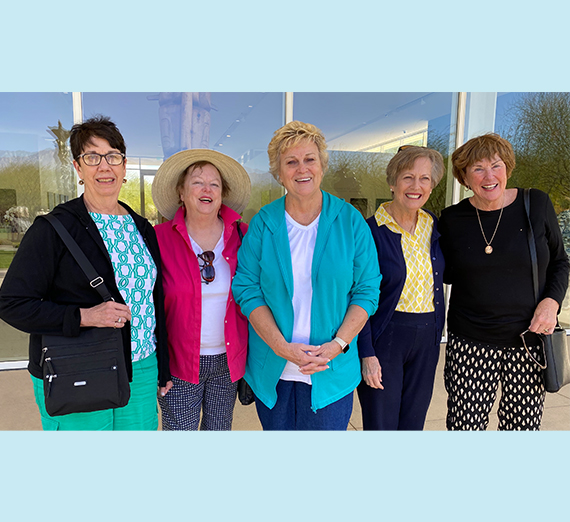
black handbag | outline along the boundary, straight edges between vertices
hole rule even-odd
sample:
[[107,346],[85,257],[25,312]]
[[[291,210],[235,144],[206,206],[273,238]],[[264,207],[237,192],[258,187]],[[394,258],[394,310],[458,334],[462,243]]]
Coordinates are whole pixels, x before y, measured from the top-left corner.
[[[57,416],[72,413],[96,411],[126,406],[130,397],[130,388],[123,347],[122,334],[118,328],[82,328],[79,337],[69,337],[50,335],[42,335],[42,352],[40,362],[43,373],[45,404],[47,413],[52,416]],[[59,220],[49,213],[44,216],[53,226],[90,281],[90,285],[99,293],[104,301],[114,300],[103,281],[83,252]]]
[[[521,334],[522,339],[528,355],[532,360],[536,364],[543,370],[543,375],[546,391],[552,393],[556,393],[565,385],[570,383],[570,354],[568,346],[566,331],[557,324],[552,335],[534,334],[541,342],[543,349],[543,363],[539,362],[536,358],[531,355],[525,340],[525,335],[528,331]],[[536,305],[539,301],[538,269],[537,258],[536,245],[530,217],[530,196],[529,189],[524,189],[524,203],[529,225],[528,238],[532,266],[533,284]]]
[[[253,391],[245,379],[242,377],[238,382],[237,393],[239,401],[243,405],[249,405],[255,402],[255,397]],[[243,240],[243,233],[241,229],[241,221],[237,221],[237,231],[241,243]]]
[[253,391],[245,379],[241,378],[238,382],[237,392],[238,398],[241,404],[246,406],[251,404],[255,402],[255,397]]

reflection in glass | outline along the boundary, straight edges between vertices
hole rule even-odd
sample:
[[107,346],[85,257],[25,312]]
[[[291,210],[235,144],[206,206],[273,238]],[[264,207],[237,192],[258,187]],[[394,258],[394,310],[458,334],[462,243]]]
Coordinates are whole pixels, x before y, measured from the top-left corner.
[[[69,131],[73,123],[71,93],[0,93],[0,285],[26,230],[37,215],[46,213],[58,204],[76,196],[76,187],[68,143]],[[27,345],[28,335],[18,331],[0,320],[0,360],[25,360],[27,356]]]
[[128,182],[121,192],[120,198],[153,222],[159,221],[148,187],[152,185],[153,174],[162,162],[176,152],[190,148],[210,148],[231,156],[245,167],[252,181],[252,197],[243,217],[246,222],[265,204],[281,196],[283,191],[270,174],[266,149],[274,131],[282,125],[283,99],[282,93],[254,93],[162,92],[158,93],[84,93],[83,102],[86,117],[99,113],[110,116],[118,125],[127,142],[127,174]]
[[[453,141],[451,121],[453,97],[451,93],[295,93],[294,118],[317,126],[325,133],[330,154],[329,169],[323,181],[323,189],[352,203],[366,218],[374,213],[379,204],[392,198],[385,177],[386,166],[401,145],[412,145],[427,146],[438,150],[447,162]],[[425,206],[438,214],[445,205],[446,182],[442,180]]]
[[[507,186],[526,188],[531,187],[540,189],[548,194],[554,205],[562,232],[566,253],[570,256],[570,92],[541,93],[499,93],[497,100],[497,132],[510,141],[516,154],[516,167]],[[570,329],[570,295],[568,291],[559,316],[560,325]]]

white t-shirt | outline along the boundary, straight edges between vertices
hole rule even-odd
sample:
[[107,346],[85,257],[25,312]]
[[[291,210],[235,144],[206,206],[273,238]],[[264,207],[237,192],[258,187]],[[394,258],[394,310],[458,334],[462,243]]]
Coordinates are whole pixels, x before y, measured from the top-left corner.
[[[287,212],[285,213],[291,254],[294,285],[293,303],[294,318],[292,342],[310,344],[311,322],[312,284],[311,276],[313,257],[317,234],[320,215],[310,224],[306,226],[299,224]],[[288,361],[281,376],[281,380],[304,382],[311,385],[311,376],[300,373],[299,368],[296,364]]]
[[[214,355],[226,352],[224,329],[224,325],[227,303],[231,281],[231,273],[229,264],[223,256],[224,240],[223,242],[223,231],[220,239],[213,251],[215,255],[213,263],[215,274],[215,280],[207,284],[201,277],[202,302],[200,355]],[[189,236],[193,250],[197,254],[201,254],[204,250]],[[198,259],[199,266],[203,266],[203,261]]]

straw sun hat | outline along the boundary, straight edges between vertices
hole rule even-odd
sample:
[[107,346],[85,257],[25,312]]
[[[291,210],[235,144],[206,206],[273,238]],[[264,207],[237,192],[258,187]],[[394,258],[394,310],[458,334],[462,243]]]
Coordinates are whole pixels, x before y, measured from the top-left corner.
[[251,193],[251,184],[249,176],[243,166],[231,157],[216,151],[208,149],[192,149],[178,152],[167,159],[159,168],[155,176],[152,186],[152,195],[155,205],[162,216],[171,221],[180,206],[179,197],[176,187],[180,174],[193,164],[199,161],[207,161],[213,164],[218,170],[221,176],[228,187],[228,195],[223,198],[223,203],[240,214],[246,209]]

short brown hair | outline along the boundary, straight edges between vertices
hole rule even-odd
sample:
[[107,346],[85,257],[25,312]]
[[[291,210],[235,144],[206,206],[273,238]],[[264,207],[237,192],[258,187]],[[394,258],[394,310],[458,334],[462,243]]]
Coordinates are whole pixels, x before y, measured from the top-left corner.
[[182,204],[182,202],[180,199],[180,193],[183,187],[186,180],[187,176],[191,175],[195,170],[199,169],[201,170],[204,166],[209,165],[213,166],[216,170],[220,176],[222,187],[222,198],[226,197],[228,193],[229,188],[218,168],[210,162],[202,160],[192,164],[185,169],[179,176],[176,186],[176,191],[179,196],[179,203]]
[[386,169],[386,175],[388,186],[394,186],[397,184],[398,176],[404,171],[412,168],[416,160],[423,157],[429,158],[432,164],[431,175],[431,186],[433,190],[441,180],[444,174],[444,163],[442,155],[437,151],[426,147],[414,146],[406,146],[392,157]]
[[70,146],[74,160],[79,162],[79,157],[87,145],[91,142],[94,137],[106,140],[113,149],[119,150],[122,154],[126,154],[126,145],[123,137],[115,123],[111,121],[109,117],[98,115],[87,120],[80,124],[73,125],[70,132]]
[[495,133],[488,133],[481,136],[473,138],[469,140],[453,152],[452,157],[452,167],[453,176],[457,179],[460,184],[467,187],[465,176],[468,168],[477,162],[485,159],[492,160],[497,154],[504,163],[506,167],[507,179],[510,177],[516,165],[515,155],[511,144],[505,139]]
[[293,121],[276,130],[274,135],[268,146],[268,153],[270,165],[270,171],[276,180],[280,185],[279,173],[280,157],[284,150],[297,145],[304,140],[313,143],[317,146],[320,162],[324,174],[328,167],[328,155],[326,141],[322,131],[313,125],[297,121]]

